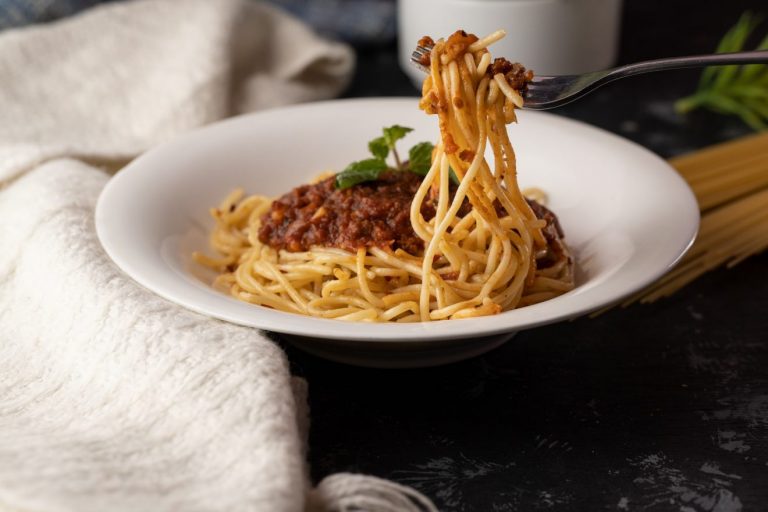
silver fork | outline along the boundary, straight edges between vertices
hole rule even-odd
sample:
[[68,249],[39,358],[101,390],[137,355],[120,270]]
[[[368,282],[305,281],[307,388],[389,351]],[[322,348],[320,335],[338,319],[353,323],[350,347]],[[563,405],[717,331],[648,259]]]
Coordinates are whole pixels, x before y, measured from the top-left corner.
[[[543,110],[558,107],[580,98],[605,84],[619,79],[646,73],[665,70],[700,67],[714,65],[731,65],[768,63],[768,50],[668,58],[659,59],[630,64],[606,70],[590,72],[578,75],[536,76],[527,84],[527,90],[523,92],[524,109]],[[421,62],[423,58],[430,53],[432,48],[428,46],[417,46],[411,57],[411,62],[427,74],[428,70]]]

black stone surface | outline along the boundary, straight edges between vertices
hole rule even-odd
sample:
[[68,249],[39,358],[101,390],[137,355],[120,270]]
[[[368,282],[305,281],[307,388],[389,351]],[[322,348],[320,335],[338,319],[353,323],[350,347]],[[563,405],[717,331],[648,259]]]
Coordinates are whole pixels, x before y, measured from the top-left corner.
[[[309,380],[311,416],[310,463],[314,480],[339,471],[361,472],[388,478],[414,487],[432,498],[442,511],[587,511],[608,510],[706,512],[768,511],[768,254],[762,254],[732,269],[711,272],[669,299],[519,333],[509,343],[478,358],[438,368],[393,371],[358,368],[327,362],[287,347],[293,371]],[[621,134],[666,157],[749,133],[739,120],[702,113],[683,120],[674,114],[672,101],[694,90],[699,72],[684,71],[621,81],[557,112]],[[625,62],[670,55],[708,52],[745,8],[768,11],[764,2],[633,1],[626,2],[621,60]],[[397,66],[394,46],[359,49],[359,69],[347,96],[417,95],[415,90]]]

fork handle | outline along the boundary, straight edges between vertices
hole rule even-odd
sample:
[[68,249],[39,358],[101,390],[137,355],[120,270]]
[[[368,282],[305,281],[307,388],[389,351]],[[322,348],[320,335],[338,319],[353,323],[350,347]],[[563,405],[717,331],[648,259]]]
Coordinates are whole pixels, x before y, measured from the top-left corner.
[[682,57],[666,58],[646,61],[613,68],[606,74],[605,78],[612,80],[645,73],[664,70],[701,67],[715,65],[735,65],[768,63],[768,50],[751,51]]

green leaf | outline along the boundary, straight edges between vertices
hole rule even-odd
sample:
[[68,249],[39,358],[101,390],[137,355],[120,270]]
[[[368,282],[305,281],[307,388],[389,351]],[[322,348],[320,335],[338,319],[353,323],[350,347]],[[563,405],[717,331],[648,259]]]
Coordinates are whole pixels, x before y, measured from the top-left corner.
[[[729,65],[725,66],[715,67],[715,76],[713,86],[714,89],[722,89],[732,82],[742,67],[737,65]],[[743,29],[747,32],[740,32],[734,40],[734,47],[728,50],[728,52],[737,52],[743,50],[744,44],[747,37],[753,29],[754,25],[750,24]]]
[[351,163],[340,173],[336,174],[335,185],[337,189],[345,189],[366,181],[372,181],[378,179],[382,172],[388,168],[386,164],[382,159],[372,158]]
[[760,116],[762,116],[768,122],[768,102],[761,102],[758,100],[754,100],[746,99],[745,104]]
[[[737,115],[748,125],[756,130],[768,129],[768,66],[763,64],[749,64],[751,65],[707,67],[703,72],[696,92],[692,95],[677,101],[674,106],[678,113],[684,113],[702,107],[724,114]],[[717,53],[742,51],[747,41],[760,22],[759,17],[754,16],[749,12],[745,12],[721,40],[717,48]],[[762,39],[757,48],[759,50],[768,49],[768,35]]]
[[389,153],[390,149],[387,143],[385,138],[383,136],[377,138],[370,141],[368,145],[369,149],[373,156],[382,160],[385,160]]
[[768,48],[768,35],[766,35],[761,42],[756,48],[756,50],[767,50]]
[[739,111],[735,113],[740,116],[745,123],[750,126],[753,130],[758,131],[764,130],[768,128],[768,123],[762,120],[758,114],[751,110],[746,106],[745,106]]
[[730,89],[730,95],[735,97],[759,99],[766,100],[766,104],[768,104],[768,88],[758,86],[748,85],[741,85],[735,86]]
[[[768,77],[768,65],[761,64],[744,65],[742,71],[739,77],[739,80],[748,82],[756,77],[761,73],[765,72]],[[768,34],[765,37],[757,47],[756,50],[768,50]]]
[[449,168],[449,177],[450,181],[454,183],[455,185],[459,185],[460,182],[454,170],[450,167]]
[[705,98],[705,103],[708,107],[721,113],[738,114],[741,110],[740,103],[726,96],[717,94],[711,94]]
[[750,11],[743,13],[735,25],[731,29],[721,43],[725,42],[724,46],[718,48],[718,53],[731,52],[736,52],[743,48],[748,36],[759,23],[759,19],[753,16]]
[[395,142],[405,137],[405,135],[413,130],[412,128],[400,126],[401,125],[394,125],[383,129],[383,136],[386,143],[390,150],[394,149]]
[[426,176],[430,169],[432,164],[432,154],[434,146],[429,142],[422,142],[413,146],[409,151],[409,163],[410,171],[422,176]]
[[[728,53],[741,51],[749,35],[759,23],[759,19],[753,17],[751,13],[748,11],[743,13],[737,22],[725,35],[720,41],[715,53]],[[703,71],[699,88],[702,89],[711,85],[713,81],[716,88],[722,87],[722,85],[728,81],[737,70],[737,66],[718,66],[714,67],[710,66]]]
[[709,100],[708,106],[712,109],[724,113],[728,113],[738,115],[744,122],[757,131],[765,129],[766,123],[760,119],[760,115],[746,105],[729,97],[720,95],[713,95]]

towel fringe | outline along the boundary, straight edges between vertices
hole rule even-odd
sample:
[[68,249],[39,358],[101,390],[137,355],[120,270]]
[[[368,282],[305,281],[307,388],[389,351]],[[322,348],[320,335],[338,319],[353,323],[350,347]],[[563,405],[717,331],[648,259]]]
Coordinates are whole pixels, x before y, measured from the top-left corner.
[[371,476],[348,473],[337,473],[324,478],[314,490],[310,491],[308,502],[308,511],[313,512],[351,512],[355,511],[376,512],[439,512],[431,500],[412,488],[387,480]]

